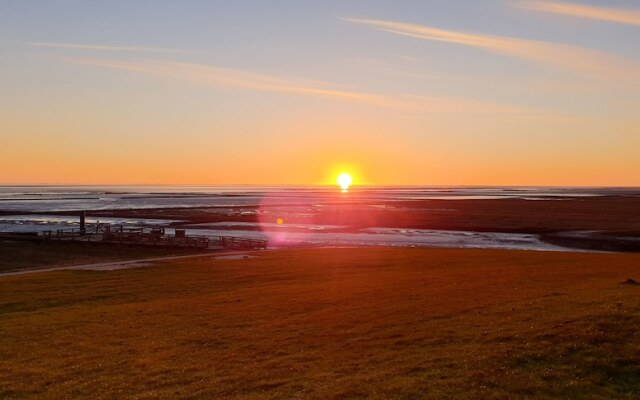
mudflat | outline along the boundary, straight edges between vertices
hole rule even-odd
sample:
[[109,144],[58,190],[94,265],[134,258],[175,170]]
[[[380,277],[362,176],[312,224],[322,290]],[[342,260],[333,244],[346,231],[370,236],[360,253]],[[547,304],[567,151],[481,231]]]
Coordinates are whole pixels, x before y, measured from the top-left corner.
[[[503,232],[542,233],[582,230],[595,230],[620,234],[626,233],[640,235],[640,196],[595,196],[591,197],[571,197],[531,200],[516,198],[492,199],[436,200],[375,200],[354,198],[346,200],[335,199],[334,203],[327,202],[324,207],[310,211],[306,208],[303,216],[290,213],[295,207],[290,204],[271,204],[259,206],[139,209],[90,211],[89,215],[96,217],[150,218],[163,218],[179,220],[186,224],[212,222],[274,222],[278,213],[286,214],[288,223],[306,223],[344,226],[346,231],[367,227],[383,227],[413,229],[435,229]],[[273,216],[272,221],[258,215],[257,210]]]
[[174,398],[178,399],[355,398],[605,398],[636,399],[640,394],[640,285],[640,254],[558,253],[490,250],[361,248],[357,249],[307,249],[268,251],[247,259],[210,258],[164,261],[147,268],[110,271],[61,271],[0,278],[0,397],[9,399],[28,398]]

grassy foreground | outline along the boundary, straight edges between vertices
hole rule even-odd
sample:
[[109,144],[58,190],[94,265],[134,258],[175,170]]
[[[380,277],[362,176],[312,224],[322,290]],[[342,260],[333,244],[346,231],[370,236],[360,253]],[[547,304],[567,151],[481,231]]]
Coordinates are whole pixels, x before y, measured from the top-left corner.
[[640,395],[640,286],[620,284],[630,277],[640,281],[640,255],[524,252],[516,251],[414,249],[312,249],[260,253],[256,258],[232,260],[178,260],[158,263],[158,267],[111,271],[61,271],[0,278],[0,398],[179,399],[353,398],[400,399],[428,398],[637,399]]
[[135,247],[123,245],[111,244],[60,242],[55,241],[47,242],[0,240],[0,273],[21,270],[104,262],[118,261],[195,253],[197,251],[190,249],[157,248],[151,247]]

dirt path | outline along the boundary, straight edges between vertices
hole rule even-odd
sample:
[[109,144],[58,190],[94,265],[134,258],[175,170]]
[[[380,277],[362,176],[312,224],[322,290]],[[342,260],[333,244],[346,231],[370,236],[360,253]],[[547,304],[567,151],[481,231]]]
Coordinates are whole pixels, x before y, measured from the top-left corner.
[[148,258],[108,262],[61,266],[46,268],[36,268],[11,271],[0,273],[0,277],[22,275],[34,273],[47,272],[63,270],[84,270],[105,271],[129,268],[135,268],[148,266],[155,262],[160,261],[195,258],[212,258],[223,257],[227,258],[231,256],[236,257],[241,257],[249,252],[228,251],[224,252],[217,251],[213,252],[187,255]]

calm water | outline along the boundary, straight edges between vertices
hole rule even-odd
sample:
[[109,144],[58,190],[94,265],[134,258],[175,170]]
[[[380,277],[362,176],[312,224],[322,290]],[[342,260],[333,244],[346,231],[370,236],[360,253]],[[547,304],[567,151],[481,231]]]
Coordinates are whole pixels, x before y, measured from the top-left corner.
[[[52,211],[145,208],[225,206],[258,206],[266,197],[272,202],[276,201],[281,204],[316,204],[328,200],[336,200],[337,187],[249,186],[0,186],[0,211]],[[376,200],[386,201],[430,199],[457,200],[476,199],[522,198],[532,200],[553,198],[560,199],[567,197],[611,195],[640,195],[640,188],[551,188],[529,187],[353,187],[349,193],[350,199],[363,201]]]

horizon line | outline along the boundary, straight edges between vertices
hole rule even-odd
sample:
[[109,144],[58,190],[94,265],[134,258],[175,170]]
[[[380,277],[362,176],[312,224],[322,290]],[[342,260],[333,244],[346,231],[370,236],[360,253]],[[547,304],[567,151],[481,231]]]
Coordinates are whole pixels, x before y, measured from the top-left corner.
[[[174,183],[99,183],[28,183],[8,184],[0,182],[0,187],[54,187],[58,186],[85,187],[95,186],[100,187],[151,186],[162,186],[185,187],[199,186],[220,187],[226,186],[280,187],[338,187],[338,184],[280,184],[274,183],[266,184],[244,183],[230,183],[226,184],[220,183],[213,184],[199,183],[180,184]],[[485,188],[489,187],[502,188],[635,188],[640,189],[640,183],[636,185],[576,185],[572,184],[564,185],[552,184],[554,185],[524,184],[507,184],[503,185],[497,184],[352,184],[349,188],[367,187],[432,187],[455,188]]]

